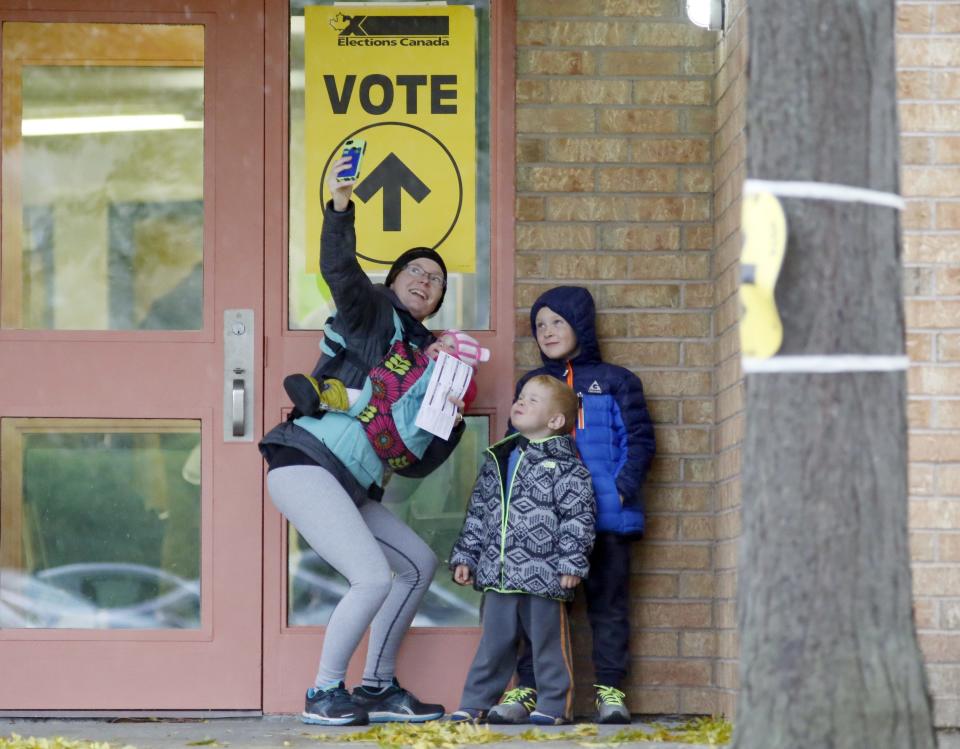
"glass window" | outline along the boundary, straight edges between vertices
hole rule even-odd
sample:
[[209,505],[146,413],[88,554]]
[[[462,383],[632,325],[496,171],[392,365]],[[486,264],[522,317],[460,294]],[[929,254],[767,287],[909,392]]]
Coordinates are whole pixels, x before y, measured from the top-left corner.
[[[479,594],[470,587],[460,586],[453,582],[446,561],[463,525],[466,507],[488,443],[489,425],[487,417],[467,417],[465,431],[453,456],[429,476],[418,480],[392,475],[387,485],[383,502],[420,535],[431,547],[440,561],[436,576],[415,617],[413,626],[436,627],[478,626],[479,622]],[[291,537],[288,556],[288,623],[292,626],[321,626],[327,623],[333,609],[348,589],[348,583],[318,556],[292,527],[288,526]]]
[[[306,185],[307,150],[305,146],[305,7],[317,5],[333,5],[333,1],[316,3],[293,0],[290,5],[289,194],[289,329],[320,329],[332,310],[329,293],[308,256],[313,258],[306,245],[307,201],[320,201],[318,185]],[[475,109],[476,135],[476,199],[475,204],[476,272],[450,272],[448,289],[442,309],[428,323],[435,329],[457,328],[471,330],[487,330],[490,325],[490,151],[489,147],[490,115],[489,67],[490,59],[490,17],[489,0],[454,0],[446,5],[473,7],[476,21],[476,86]],[[351,95],[366,97],[371,110],[386,104],[386,96],[400,102],[414,91],[425,98],[430,82],[391,85],[385,74],[365,89],[363,80],[355,84]],[[384,70],[389,75],[410,75],[407,81],[416,80],[417,70]],[[368,269],[369,276],[376,282],[383,282],[388,266],[380,270]],[[390,5],[370,2],[370,12],[388,13]],[[378,163],[369,156],[363,167],[368,176]],[[347,85],[344,80],[336,95],[345,98]],[[395,7],[411,6],[418,3],[396,2]],[[364,225],[357,225],[358,236],[363,239]],[[443,103],[443,84],[438,83],[439,94]],[[391,133],[406,132],[398,126]],[[369,135],[371,144],[376,137]]]
[[197,628],[200,624],[200,540],[201,502],[200,421],[188,420],[142,420],[7,418],[0,421],[0,519],[0,628],[169,629]]
[[3,28],[3,116],[2,327],[10,329],[105,330],[153,329],[198,330],[203,327],[203,138],[204,112],[203,27],[119,24],[4,23]]

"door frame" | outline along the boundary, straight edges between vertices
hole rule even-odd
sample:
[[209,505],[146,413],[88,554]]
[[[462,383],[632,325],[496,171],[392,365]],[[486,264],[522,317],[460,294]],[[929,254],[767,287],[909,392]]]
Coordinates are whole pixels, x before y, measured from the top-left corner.
[[[491,439],[504,433],[513,396],[515,316],[514,287],[515,123],[514,112],[516,25],[516,0],[491,0],[490,93],[491,243],[490,330],[472,332],[491,352],[491,363],[484,366],[475,407],[470,412],[490,418]],[[265,238],[264,384],[264,420],[268,427],[282,418],[285,401],[281,385],[283,377],[291,372],[309,370],[317,356],[318,331],[292,331],[287,329],[288,272],[287,257],[289,202],[288,163],[289,103],[289,4],[277,3],[268,6],[265,37],[266,45],[265,201],[264,206]],[[323,640],[324,627],[286,627],[286,524],[269,500],[264,479],[263,704],[264,713],[300,712],[306,687],[312,684]],[[398,655],[398,669],[404,673],[404,684],[426,701],[454,704],[459,695],[470,659],[479,639],[479,627],[435,628],[411,628]],[[360,655],[354,656],[347,678],[358,683],[362,668]]]

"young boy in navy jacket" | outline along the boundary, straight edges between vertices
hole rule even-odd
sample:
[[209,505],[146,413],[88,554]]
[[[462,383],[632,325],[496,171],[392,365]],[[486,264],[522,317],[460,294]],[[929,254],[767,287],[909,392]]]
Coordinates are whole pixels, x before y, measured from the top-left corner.
[[[590,576],[585,585],[588,617],[593,635],[592,657],[595,670],[597,723],[630,723],[630,714],[626,706],[623,687],[629,663],[629,606],[628,601],[631,543],[644,533],[642,485],[655,451],[654,433],[640,379],[628,369],[602,361],[595,328],[595,303],[589,291],[583,287],[561,286],[546,291],[533,304],[530,315],[532,330],[541,352],[542,367],[526,374],[517,384],[518,393],[529,378],[545,373],[570,384],[580,400],[575,442],[591,476],[597,503],[596,541],[590,558]],[[490,723],[526,723],[536,703],[536,685],[527,641],[517,667],[519,681],[487,715]]]

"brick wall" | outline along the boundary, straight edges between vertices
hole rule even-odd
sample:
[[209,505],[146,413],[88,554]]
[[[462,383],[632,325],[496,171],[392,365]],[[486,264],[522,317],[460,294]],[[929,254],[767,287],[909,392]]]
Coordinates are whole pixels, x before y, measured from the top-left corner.
[[906,298],[907,348],[912,364],[909,374],[911,552],[914,562],[915,611],[920,642],[926,658],[935,708],[935,722],[941,726],[960,726],[960,482],[960,241],[960,4],[899,2],[897,49],[901,131],[902,190],[909,204],[904,217],[904,286]]
[[[642,377],[657,431],[659,453],[647,488],[648,534],[635,548],[632,575],[633,668],[628,693],[633,713],[707,713],[715,711],[716,617],[730,615],[713,604],[715,515],[713,422],[715,409],[712,248],[715,35],[690,25],[678,0],[519,0],[517,26],[517,126],[516,285],[518,374],[540,363],[529,329],[529,307],[540,292],[558,283],[586,285],[596,297],[602,350],[607,360],[630,368]],[[589,628],[580,612],[574,623],[579,713],[590,711],[592,667],[589,661]]]
[[716,104],[717,130],[714,145],[714,213],[715,221],[712,277],[715,285],[715,331],[717,339],[717,367],[715,377],[716,409],[716,542],[714,564],[716,579],[714,613],[717,641],[716,683],[718,712],[733,717],[738,683],[738,642],[736,628],[736,581],[737,545],[740,532],[740,476],[744,397],[740,364],[738,291],[739,275],[741,186],[746,175],[746,146],[745,142],[747,31],[745,0],[729,0],[726,11],[725,29],[717,45],[717,71],[714,94]]

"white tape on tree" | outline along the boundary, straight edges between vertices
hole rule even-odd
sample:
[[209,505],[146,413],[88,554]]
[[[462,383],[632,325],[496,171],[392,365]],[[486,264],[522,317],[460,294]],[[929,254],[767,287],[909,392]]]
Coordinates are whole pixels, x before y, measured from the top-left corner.
[[908,356],[854,355],[786,355],[763,359],[746,357],[741,360],[744,373],[754,374],[777,373],[832,373],[855,372],[885,372],[904,371],[908,369],[910,362]]
[[805,181],[786,181],[747,179],[744,183],[743,194],[762,193],[769,193],[780,197],[847,202],[859,202],[888,207],[905,211],[906,204],[903,198],[896,194],[858,187],[837,184]]

